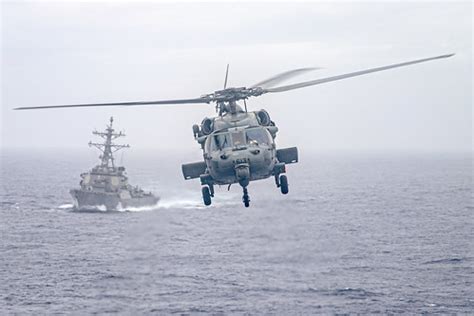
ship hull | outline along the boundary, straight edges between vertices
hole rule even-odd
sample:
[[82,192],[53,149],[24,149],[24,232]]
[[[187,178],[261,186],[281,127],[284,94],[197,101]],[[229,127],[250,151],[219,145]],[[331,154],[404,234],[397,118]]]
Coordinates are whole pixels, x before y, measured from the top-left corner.
[[119,211],[147,207],[152,207],[157,205],[159,198],[153,195],[148,195],[123,199],[116,193],[96,192],[77,189],[72,189],[70,193],[74,200],[74,207],[76,210],[103,211]]

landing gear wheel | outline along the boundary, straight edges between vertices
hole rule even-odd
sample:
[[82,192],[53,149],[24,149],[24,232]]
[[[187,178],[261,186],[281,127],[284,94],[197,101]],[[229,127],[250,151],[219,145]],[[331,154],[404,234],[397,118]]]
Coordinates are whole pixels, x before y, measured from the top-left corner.
[[244,195],[243,193],[243,202],[245,207],[249,207],[250,203],[250,201],[247,189],[245,187],[243,190]]
[[211,194],[209,188],[210,187],[205,186],[203,187],[202,188],[202,194],[204,205],[208,206],[211,205],[212,201],[211,200]]
[[281,175],[280,178],[280,185],[281,193],[283,194],[287,194],[289,191],[288,184],[288,180],[286,175]]

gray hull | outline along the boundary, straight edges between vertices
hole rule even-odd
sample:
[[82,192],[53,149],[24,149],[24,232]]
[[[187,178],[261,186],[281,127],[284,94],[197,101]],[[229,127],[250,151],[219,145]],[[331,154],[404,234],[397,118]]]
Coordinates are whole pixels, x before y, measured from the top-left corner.
[[127,199],[121,199],[118,193],[97,192],[75,189],[70,191],[70,193],[74,200],[74,205],[77,210],[90,210],[113,211],[117,211],[143,207],[152,207],[157,205],[159,198],[152,195],[146,195],[138,197],[134,197]]

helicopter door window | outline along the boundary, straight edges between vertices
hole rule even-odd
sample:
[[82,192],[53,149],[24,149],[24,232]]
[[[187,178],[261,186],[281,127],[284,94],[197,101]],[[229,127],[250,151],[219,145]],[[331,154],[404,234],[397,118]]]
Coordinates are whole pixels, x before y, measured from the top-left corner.
[[235,132],[231,134],[232,136],[232,142],[234,147],[241,147],[246,145],[244,132],[242,131],[238,132]]
[[269,145],[269,138],[267,133],[264,129],[258,128],[256,129],[250,129],[246,131],[247,141],[250,145],[260,145],[264,144],[265,145]]

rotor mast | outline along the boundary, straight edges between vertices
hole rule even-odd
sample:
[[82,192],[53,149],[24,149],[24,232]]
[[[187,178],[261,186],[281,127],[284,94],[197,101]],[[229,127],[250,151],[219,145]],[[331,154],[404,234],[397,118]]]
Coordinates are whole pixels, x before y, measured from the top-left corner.
[[101,137],[104,139],[104,143],[99,143],[89,142],[89,147],[95,147],[100,150],[102,154],[98,157],[101,159],[101,168],[115,168],[114,161],[113,153],[114,153],[121,149],[130,147],[128,144],[124,145],[114,144],[112,140],[118,139],[117,138],[125,136],[125,134],[121,132],[116,133],[113,127],[113,117],[110,118],[110,123],[104,132],[93,131],[93,134]]

